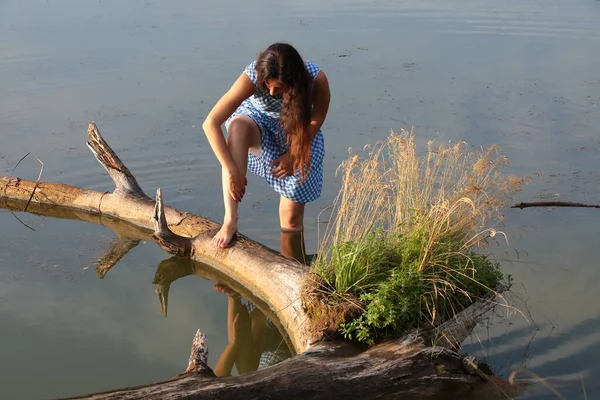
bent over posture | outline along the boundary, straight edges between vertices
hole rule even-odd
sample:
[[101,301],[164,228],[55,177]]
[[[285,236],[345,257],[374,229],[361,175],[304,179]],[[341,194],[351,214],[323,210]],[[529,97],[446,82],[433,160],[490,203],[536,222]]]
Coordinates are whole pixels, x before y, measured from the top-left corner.
[[[304,204],[317,199],[322,192],[324,144],[321,128],[328,111],[330,99],[329,84],[323,71],[313,62],[303,60],[299,53],[289,44],[277,43],[270,46],[258,56],[257,60],[250,63],[232,86],[215,105],[204,122],[203,128],[210,144],[222,167],[222,178],[225,213],[222,227],[213,239],[215,245],[222,248],[227,247],[237,231],[238,205],[245,193],[247,168],[264,179],[280,196],[279,214],[281,230],[281,251],[284,256],[305,262],[303,235]],[[227,140],[221,128],[224,123],[227,130]]]

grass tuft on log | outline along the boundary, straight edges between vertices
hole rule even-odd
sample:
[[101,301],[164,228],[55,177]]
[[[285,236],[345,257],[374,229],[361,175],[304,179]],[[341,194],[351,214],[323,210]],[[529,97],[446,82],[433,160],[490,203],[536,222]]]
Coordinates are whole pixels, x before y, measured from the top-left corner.
[[377,342],[416,327],[427,327],[446,321],[475,301],[501,292],[510,286],[511,277],[503,274],[498,263],[480,252],[492,238],[505,235],[493,228],[502,218],[500,211],[525,182],[526,178],[504,175],[501,170],[509,159],[499,154],[497,146],[471,151],[465,142],[437,146],[431,141],[424,156],[418,157],[413,133],[404,130],[399,133],[391,132],[387,139],[366,148],[366,158],[353,154],[337,169],[342,178],[342,186],[333,206],[332,214],[318,253],[302,291],[302,301],[311,319],[312,329],[369,344]]

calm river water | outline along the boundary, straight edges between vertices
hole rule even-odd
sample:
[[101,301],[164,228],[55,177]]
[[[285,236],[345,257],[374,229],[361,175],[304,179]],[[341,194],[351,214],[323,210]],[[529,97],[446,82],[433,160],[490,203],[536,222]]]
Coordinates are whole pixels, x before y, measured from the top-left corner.
[[[309,252],[317,248],[319,210],[332,202],[338,188],[334,173],[350,147],[360,148],[386,136],[389,130],[413,127],[422,145],[429,140],[465,140],[476,147],[498,143],[511,161],[507,171],[536,177],[514,201],[555,200],[600,203],[600,1],[592,0],[473,1],[307,0],[302,2],[252,1],[154,1],[0,0],[0,174],[36,180],[40,167],[34,156],[44,163],[42,181],[57,181],[98,190],[111,190],[111,181],[85,146],[87,123],[93,120],[148,193],[161,186],[166,204],[221,221],[220,169],[201,131],[202,120],[214,103],[262,48],[275,41],[288,41],[327,72],[332,90],[332,106],[324,129],[326,139],[325,186],[322,198],[307,207],[306,225]],[[100,280],[93,264],[115,239],[113,231],[100,225],[19,214],[31,231],[7,211],[0,214],[0,399],[38,399],[73,395],[150,382],[174,376],[185,368],[193,334],[199,328],[207,334],[212,366],[226,345],[227,296],[213,289],[214,282],[196,277],[180,278],[171,285],[167,317],[162,316],[155,278],[159,264],[171,258],[151,242],[141,242]],[[600,271],[597,253],[600,212],[595,209],[506,209],[502,227],[510,241],[491,249],[515,279],[513,306],[525,312],[486,321],[464,350],[488,359],[497,373],[506,377],[515,368],[534,372],[569,399],[600,398]],[[278,247],[277,197],[253,177],[241,208],[241,232],[271,247]],[[546,387],[537,383],[522,399],[556,399]],[[11,171],[28,151],[31,155]]]

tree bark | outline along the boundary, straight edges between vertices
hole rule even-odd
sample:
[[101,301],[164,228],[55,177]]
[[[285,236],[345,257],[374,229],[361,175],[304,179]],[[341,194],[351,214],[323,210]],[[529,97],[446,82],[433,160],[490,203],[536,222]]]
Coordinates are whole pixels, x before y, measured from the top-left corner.
[[155,204],[141,189],[133,176],[102,137],[95,124],[91,123],[88,130],[90,141],[88,145],[115,183],[115,190],[110,194],[61,184],[28,181],[13,177],[0,177],[0,206],[22,211],[27,203],[27,211],[64,218],[74,218],[111,227],[120,237],[99,261],[98,277],[102,278],[139,240],[154,239],[164,250],[190,260],[181,270],[173,271],[172,265],[174,258],[162,262],[156,273],[157,292],[163,313],[167,312],[169,287],[173,280],[191,273],[237,286],[245,297],[249,297],[273,321],[297,356],[274,366],[238,377],[216,378],[206,363],[204,338],[199,332],[195,338],[189,366],[184,374],[164,382],[81,397],[81,399],[240,399],[257,398],[288,399],[397,398],[409,399],[500,398],[522,388],[518,386],[505,386],[505,380],[469,374],[463,366],[463,358],[455,351],[469,334],[482,314],[494,307],[490,300],[477,303],[434,330],[410,332],[401,339],[374,346],[365,351],[349,344],[321,341],[322,337],[309,329],[309,321],[300,301],[301,282],[308,271],[307,267],[283,257],[278,253],[240,234],[230,248],[220,249],[212,245],[211,238],[220,225],[205,218],[164,206],[159,189]]
[[[216,378],[202,360],[205,350],[196,342],[192,350],[189,371],[170,380],[155,384],[72,398],[81,400],[170,399],[221,399],[225,400],[260,399],[393,399],[413,400],[432,399],[440,400],[449,399],[497,400],[510,398],[522,392],[526,387],[523,382],[510,386],[506,380],[467,373],[461,364],[461,357],[453,351],[440,347],[434,348],[420,344],[418,336],[408,335],[402,339],[378,345],[362,352],[352,345],[340,343],[319,343],[304,353],[271,367],[238,377]],[[194,342],[200,341],[197,334]]]

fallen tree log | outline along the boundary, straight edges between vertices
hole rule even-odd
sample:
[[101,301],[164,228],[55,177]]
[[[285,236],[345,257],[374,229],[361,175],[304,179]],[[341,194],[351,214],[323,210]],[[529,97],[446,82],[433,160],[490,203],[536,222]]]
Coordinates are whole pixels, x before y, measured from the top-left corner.
[[[455,352],[442,348],[435,348],[424,346],[418,342],[419,337],[408,335],[403,340],[387,342],[362,352],[349,344],[319,343],[305,353],[256,372],[233,378],[217,378],[202,360],[192,361],[187,372],[171,380],[151,385],[108,392],[73,398],[82,400],[173,399],[229,399],[233,400],[258,399],[400,399],[406,400],[427,399],[443,400],[448,399],[497,400],[511,398],[525,389],[524,383],[509,385],[505,380],[492,377],[484,379],[476,373],[468,374],[462,366],[460,357]],[[198,350],[193,346],[191,360]],[[199,359],[205,352],[201,349]]]
[[[284,329],[288,334],[296,352],[302,352],[319,337],[310,333],[308,319],[302,308],[299,292],[301,279],[307,271],[307,267],[283,257],[278,253],[239,234],[233,247],[222,249],[216,248],[210,240],[220,224],[202,217],[177,210],[169,207],[164,207],[164,214],[169,227],[175,234],[193,239],[188,256],[211,265],[254,293],[275,311]],[[0,197],[21,200],[29,200],[33,203],[72,208],[91,213],[118,218],[144,228],[152,229],[155,203],[144,194],[131,174],[100,134],[96,125],[92,122],[88,127],[89,146],[102,166],[108,171],[116,186],[112,193],[108,193],[89,190],[58,183],[49,183],[28,181],[13,177],[0,177]]]
[[[107,249],[98,258],[95,263],[97,276],[102,279],[126,253],[134,247],[133,245],[142,241],[152,241],[154,232],[151,230],[113,217],[79,211],[71,208],[53,205],[36,203],[30,203],[27,212],[32,214],[50,218],[76,220],[105,226],[113,231],[116,236]],[[168,306],[168,297],[171,284],[178,279],[193,275],[204,279],[222,283],[229,287],[254,304],[276,326],[292,354],[296,352],[276,313],[260,298],[247,288],[241,285],[231,277],[205,263],[197,261],[191,258],[183,258],[176,255],[160,262],[156,270],[153,282],[156,286],[156,290],[162,313],[166,315]],[[0,198],[0,207],[14,212],[18,212],[23,210],[27,202],[23,200],[4,198]]]
[[[469,363],[455,351],[469,334],[482,314],[493,308],[491,300],[478,302],[436,329],[412,332],[400,339],[375,346],[365,351],[350,344],[323,341],[320,333],[311,331],[309,321],[302,307],[299,291],[308,267],[284,258],[278,253],[239,234],[232,247],[220,250],[213,245],[210,238],[220,225],[202,217],[163,206],[160,190],[155,204],[141,189],[133,176],[100,135],[95,124],[91,123],[88,130],[90,141],[88,145],[115,183],[115,191],[106,193],[61,184],[28,181],[13,177],[0,177],[0,205],[14,210],[55,214],[103,224],[113,219],[125,221],[137,227],[143,233],[122,235],[99,261],[97,272],[101,279],[141,238],[152,237],[164,249],[173,254],[208,264],[224,279],[242,288],[248,296],[254,296],[259,307],[273,319],[297,356],[274,366],[245,375],[231,378],[216,378],[208,366],[200,359],[183,374],[169,381],[82,397],[88,399],[196,399],[215,398],[226,399],[269,398],[346,398],[350,397],[419,399],[432,398],[504,398],[522,387],[506,385],[506,381],[467,372]],[[161,307],[166,314],[169,285],[173,281],[156,279]],[[200,341],[195,339],[196,353]]]

